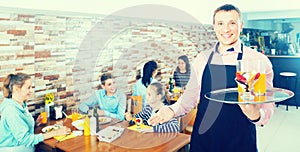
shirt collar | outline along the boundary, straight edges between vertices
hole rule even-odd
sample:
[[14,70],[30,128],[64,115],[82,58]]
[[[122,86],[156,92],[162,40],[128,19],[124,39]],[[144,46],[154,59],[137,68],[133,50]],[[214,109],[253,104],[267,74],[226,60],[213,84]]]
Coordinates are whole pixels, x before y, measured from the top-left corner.
[[105,97],[116,97],[117,91],[118,91],[117,88],[113,96],[108,96],[106,95],[106,91],[107,90],[103,89],[103,93],[102,96]]
[[[241,53],[242,52],[241,49],[241,42],[239,39],[236,44],[233,45],[233,47],[228,49],[226,53],[222,54],[225,55],[226,55],[234,53]],[[214,52],[220,54],[218,50],[218,49],[220,42],[217,42],[214,49]]]

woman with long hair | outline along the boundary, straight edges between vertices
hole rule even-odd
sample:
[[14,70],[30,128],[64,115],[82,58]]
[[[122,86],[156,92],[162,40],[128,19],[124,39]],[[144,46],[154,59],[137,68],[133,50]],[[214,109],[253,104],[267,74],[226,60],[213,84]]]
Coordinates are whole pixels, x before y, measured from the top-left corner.
[[157,79],[156,81],[155,77],[157,74],[158,64],[153,60],[151,60],[146,63],[143,68],[142,78],[141,78],[134,84],[133,89],[133,96],[142,96],[143,103],[143,107],[145,107],[146,103],[146,89],[150,83],[157,82]]

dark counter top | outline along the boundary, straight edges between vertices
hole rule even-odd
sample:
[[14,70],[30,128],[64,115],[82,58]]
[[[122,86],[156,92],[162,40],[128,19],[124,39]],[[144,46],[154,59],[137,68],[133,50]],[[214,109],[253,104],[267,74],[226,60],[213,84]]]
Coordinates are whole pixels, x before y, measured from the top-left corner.
[[297,54],[293,55],[266,55],[267,57],[272,58],[300,58],[300,54]]

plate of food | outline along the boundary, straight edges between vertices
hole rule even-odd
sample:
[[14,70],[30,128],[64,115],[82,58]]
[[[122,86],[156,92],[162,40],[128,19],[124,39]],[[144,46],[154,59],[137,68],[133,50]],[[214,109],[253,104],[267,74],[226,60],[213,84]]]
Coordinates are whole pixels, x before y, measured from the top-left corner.
[[98,120],[100,125],[106,124],[111,122],[113,120],[111,118],[107,117],[101,117],[103,116],[99,117],[99,119]]
[[42,132],[46,133],[49,132],[57,130],[63,127],[59,125],[49,125],[51,126],[47,126],[43,128],[42,127]]
[[80,120],[73,121],[72,124],[75,128],[76,126],[76,129],[80,130],[84,130],[84,119],[80,119]]

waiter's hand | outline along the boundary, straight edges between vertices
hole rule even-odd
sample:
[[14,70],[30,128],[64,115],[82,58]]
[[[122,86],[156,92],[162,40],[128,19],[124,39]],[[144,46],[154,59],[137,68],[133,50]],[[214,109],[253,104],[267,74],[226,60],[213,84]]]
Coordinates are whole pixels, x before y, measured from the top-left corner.
[[148,120],[148,124],[154,126],[158,124],[161,124],[166,122],[172,119],[174,116],[175,115],[172,109],[166,106],[163,106],[163,107],[159,109],[159,111]]
[[248,119],[253,120],[258,120],[256,119],[260,118],[260,105],[258,104],[239,104],[240,107],[243,112],[248,118]]

